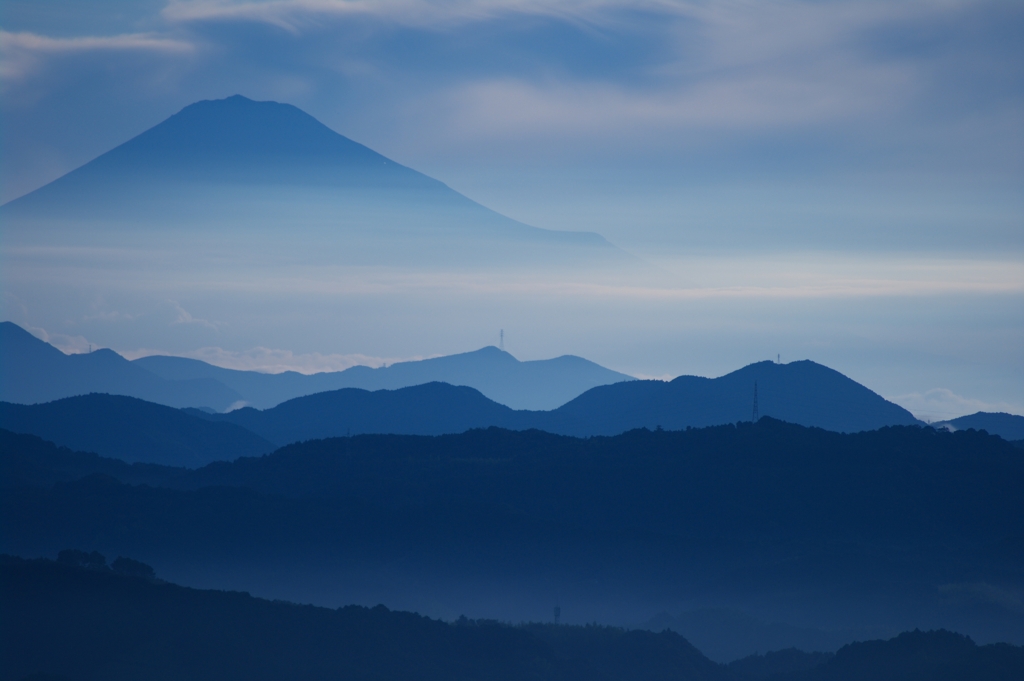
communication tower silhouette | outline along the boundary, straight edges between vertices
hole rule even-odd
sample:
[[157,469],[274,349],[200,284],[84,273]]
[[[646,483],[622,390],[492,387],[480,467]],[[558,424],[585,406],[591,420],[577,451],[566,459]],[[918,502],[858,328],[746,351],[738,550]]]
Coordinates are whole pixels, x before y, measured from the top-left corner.
[[500,350],[504,350],[504,344],[503,340],[504,336],[504,332],[502,328],[500,331],[499,344],[499,348]]
[[753,406],[752,421],[756,423],[759,419],[758,400],[757,382],[755,380],[754,393]]

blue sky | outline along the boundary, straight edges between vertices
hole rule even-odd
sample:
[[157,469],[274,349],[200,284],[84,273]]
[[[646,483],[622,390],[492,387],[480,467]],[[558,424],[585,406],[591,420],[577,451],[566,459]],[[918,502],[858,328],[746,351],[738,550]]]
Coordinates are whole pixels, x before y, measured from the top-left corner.
[[[667,289],[529,296],[522,287],[487,289],[504,301],[493,319],[480,311],[496,307],[466,293],[466,305],[437,322],[442,302],[423,293],[379,303],[385,311],[361,318],[366,299],[346,298],[347,314],[378,330],[327,340],[229,318],[213,296],[186,296],[172,287],[147,302],[111,293],[57,301],[55,291],[3,302],[5,315],[71,348],[89,341],[130,353],[160,350],[267,368],[322,368],[350,361],[446,354],[494,342],[497,327],[506,327],[509,347],[524,360],[572,352],[635,375],[717,374],[777,354],[827,363],[919,413],[936,417],[982,408],[1024,411],[1024,5],[1011,2],[424,2],[420,1],[120,2],[5,1],[0,12],[0,200],[10,200],[89,160],[197,100],[237,94],[293,103],[336,130],[505,214],[541,228],[595,230],[674,277]],[[139,330],[143,316],[153,328],[175,324],[174,333]]]

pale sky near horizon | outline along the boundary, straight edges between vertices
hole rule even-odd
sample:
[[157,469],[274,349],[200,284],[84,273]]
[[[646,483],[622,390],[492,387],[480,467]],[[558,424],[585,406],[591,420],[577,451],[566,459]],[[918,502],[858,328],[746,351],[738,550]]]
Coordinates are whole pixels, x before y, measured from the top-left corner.
[[505,328],[508,348],[523,360],[575,353],[618,370],[642,376],[719,375],[761,358],[814,359],[841,371],[922,416],[939,419],[983,409],[1024,413],[1024,4],[1008,2],[935,1],[707,2],[330,0],[233,1],[5,0],[0,11],[0,200],[8,201],[73,169],[198,100],[236,95],[293,103],[340,133],[439,180],[500,213],[542,228],[596,231],[672,276],[666,288],[550,293],[511,285],[475,299],[464,282],[441,296],[470,301],[447,316],[436,284],[392,300],[349,297],[337,308],[366,329],[346,334],[295,319],[261,325],[235,317],[214,299],[170,288],[149,302],[112,294],[101,299],[42,287],[34,297],[4,295],[3,315],[70,351],[90,342],[133,356],[151,352],[181,353],[244,368],[315,370],[472,350],[497,341],[497,328]]

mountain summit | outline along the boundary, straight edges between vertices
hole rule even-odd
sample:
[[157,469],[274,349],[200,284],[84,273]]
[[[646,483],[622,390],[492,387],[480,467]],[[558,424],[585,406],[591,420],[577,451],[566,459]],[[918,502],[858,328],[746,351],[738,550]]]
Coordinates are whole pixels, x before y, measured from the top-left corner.
[[87,186],[101,190],[105,184],[126,182],[137,185],[156,180],[170,182],[259,183],[288,185],[345,183],[388,188],[443,190],[443,184],[393,161],[337,133],[294,106],[275,102],[258,102],[236,95],[222,100],[205,100],[189,105],[171,117],[30,195],[37,201],[53,194]]
[[64,229],[83,245],[98,245],[84,235],[106,236],[109,244],[129,232],[133,239],[173,236],[173,245],[194,237],[197,246],[212,235],[239,241],[270,236],[252,243],[256,257],[293,248],[297,257],[320,256],[331,264],[445,266],[552,264],[590,265],[631,260],[596,233],[552,231],[525,225],[488,209],[432,178],[400,164],[337,133],[294,106],[275,102],[257,102],[238,95],[223,99],[196,102],[148,130],[43,187],[0,207],[0,214],[15,244],[33,246],[35,235]]

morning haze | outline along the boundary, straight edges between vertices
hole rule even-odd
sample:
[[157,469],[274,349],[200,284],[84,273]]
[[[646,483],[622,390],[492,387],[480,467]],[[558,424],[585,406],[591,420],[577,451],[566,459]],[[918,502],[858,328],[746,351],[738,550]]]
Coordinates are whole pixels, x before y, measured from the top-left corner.
[[[551,283],[451,274],[440,279],[378,269],[353,273],[351,251],[307,250],[288,255],[300,233],[280,235],[273,254],[246,255],[244,238],[206,234],[201,253],[216,260],[213,278],[183,245],[122,242],[104,250],[102,267],[61,297],[7,277],[4,315],[77,352],[99,344],[134,356],[155,352],[238,359],[262,349],[304,357],[294,368],[317,371],[316,355],[361,356],[377,362],[466,352],[494,343],[501,327],[520,360],[577,354],[633,376],[717,375],[766,357],[809,358],[840,368],[927,418],[949,418],[981,409],[1022,413],[1024,376],[1021,323],[1020,60],[1014,58],[1020,13],[999,2],[891,8],[859,3],[741,9],[683,3],[644,7],[567,5],[552,13],[508,2],[443,8],[424,3],[346,4],[97,4],[86,21],[75,6],[10,2],[5,9],[4,199],[16,198],[111,150],[195,102],[241,95],[295,105],[328,127],[522,224],[551,230],[596,233],[657,271],[657,286],[633,278],[607,289],[561,276]],[[283,198],[301,203],[306,229],[357,219],[358,210],[328,211],[317,189]],[[229,216],[240,222],[246,210],[270,218],[283,205],[266,186]],[[160,272],[177,271],[149,298],[135,282],[161,256]],[[275,306],[244,271],[245,262],[265,268],[264,287],[279,295]],[[432,253],[450,264],[468,245],[460,241]],[[64,252],[57,269],[91,263]],[[420,247],[409,243],[387,254],[397,260]],[[206,294],[196,295],[181,283],[199,278]],[[373,325],[343,323],[372,313]],[[18,270],[7,248],[4,270]]]
[[15,679],[261,678],[786,680],[867,678],[1016,680],[1024,676],[1024,547],[1020,491],[1024,486],[1024,10],[998,2],[549,2],[103,0],[8,3],[0,19],[0,598],[0,677]]

